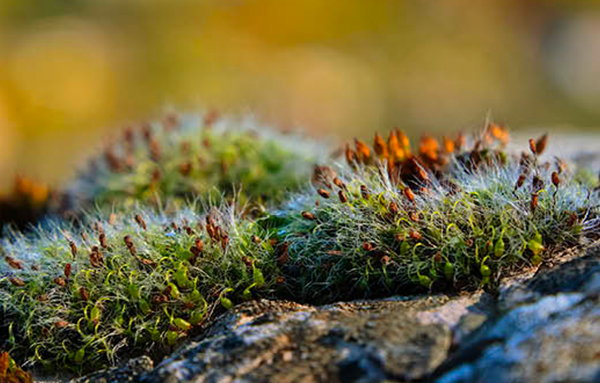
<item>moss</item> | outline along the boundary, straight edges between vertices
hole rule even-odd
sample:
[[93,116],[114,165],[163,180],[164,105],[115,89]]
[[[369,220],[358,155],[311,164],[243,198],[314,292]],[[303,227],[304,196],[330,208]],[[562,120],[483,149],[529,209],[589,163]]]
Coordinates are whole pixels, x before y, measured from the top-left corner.
[[67,188],[66,194],[76,203],[68,208],[76,215],[83,207],[88,209],[94,205],[102,208],[119,207],[134,205],[140,201],[158,206],[168,205],[177,210],[185,201],[201,198],[218,202],[223,197],[230,199],[235,195],[240,205],[250,204],[249,208],[264,209],[266,205],[280,202],[289,190],[296,190],[307,181],[314,163],[325,158],[323,148],[296,135],[279,133],[266,127],[260,127],[252,120],[215,119],[213,113],[203,117],[168,115],[162,123],[144,124],[138,129],[129,128],[125,130],[122,138],[115,140],[105,147],[101,156],[92,160],[89,169],[81,173]]
[[458,290],[497,285],[501,278],[529,266],[540,264],[546,254],[578,243],[585,225],[590,226],[597,213],[597,194],[567,171],[563,162],[543,163],[539,156],[544,152],[547,136],[529,142],[531,152],[512,157],[503,152],[507,139],[505,130],[491,124],[467,149],[467,142],[461,137],[454,141],[446,140],[443,146],[427,136],[422,140],[416,153],[412,154],[408,141],[401,132],[392,132],[386,144],[376,134],[373,153],[364,143],[357,141],[355,150],[346,147],[347,166],[317,168],[314,189],[291,198],[292,202],[275,214],[282,222],[279,233],[287,246],[288,257],[282,272],[288,276],[289,295],[297,299],[315,302],[436,290]]
[[592,189],[598,188],[600,185],[600,180],[598,174],[595,174],[591,169],[587,168],[578,168],[574,175],[574,181],[581,184],[585,185]]
[[[290,295],[311,302],[327,302],[340,299],[408,293],[418,291],[473,288],[498,282],[500,278],[524,267],[539,264],[549,249],[562,248],[577,243],[581,234],[583,218],[591,207],[587,189],[567,181],[556,190],[550,180],[552,172],[540,170],[539,176],[550,186],[539,189],[536,210],[531,209],[532,192],[529,185],[513,190],[519,176],[519,166],[504,164],[471,172],[459,167],[447,176],[459,190],[433,179],[425,191],[414,192],[409,200],[405,191],[408,187],[399,187],[375,169],[362,168],[358,171],[339,174],[344,186],[329,188],[330,198],[324,198],[315,190],[311,196],[300,195],[291,207],[277,214],[287,222],[279,228],[282,240],[289,245],[289,258],[284,268],[284,274],[289,274]],[[343,202],[337,193],[343,193]]]
[[5,258],[12,274],[0,279],[0,302],[7,317],[9,346],[13,355],[50,368],[66,368],[79,372],[101,367],[122,357],[151,351],[156,356],[162,355],[188,336],[191,328],[200,324],[208,317],[228,307],[229,302],[240,302],[251,298],[258,292],[271,296],[277,277],[276,264],[269,255],[271,246],[267,232],[250,221],[238,219],[230,208],[212,209],[206,214],[196,214],[193,209],[184,209],[169,217],[148,210],[97,221],[89,227],[78,229],[59,224],[51,229],[40,230],[31,239],[18,234],[4,246]]
[[[540,263],[552,252],[575,244],[583,237],[597,232],[598,195],[559,161],[549,164],[542,160],[546,137],[530,143],[530,152],[513,157],[505,152],[506,130],[492,124],[470,142],[462,137],[441,142],[426,136],[415,151],[404,134],[394,131],[386,142],[376,135],[373,148],[358,140],[345,151],[347,163],[315,166],[311,184],[291,195],[283,195],[282,190],[298,188],[304,176],[308,182],[308,161],[297,161],[292,149],[277,154],[281,145],[244,133],[219,131],[216,127],[194,131],[191,147],[180,152],[181,143],[191,142],[184,131],[156,134],[162,144],[160,160],[147,143],[134,141],[134,167],[121,168],[110,160],[95,175],[80,179],[73,187],[99,204],[99,213],[84,215],[77,225],[61,220],[49,222],[30,235],[12,231],[2,244],[4,262],[0,262],[0,295],[8,349],[18,359],[34,365],[84,372],[116,363],[120,359],[150,352],[158,360],[212,317],[242,301],[258,297],[287,298],[314,303],[417,292],[494,288],[503,277]],[[210,166],[185,174],[176,171],[187,159],[210,155]],[[178,207],[166,213],[147,202],[155,192],[177,201]],[[263,214],[248,214],[235,195],[246,201],[269,201]],[[222,205],[209,204],[206,197],[215,187],[223,190]],[[159,166],[165,176],[149,186],[147,177]],[[242,191],[234,192],[232,184],[243,182]],[[199,198],[195,204],[184,199],[188,194]],[[228,161],[228,171],[223,173],[220,161]],[[115,205],[113,214],[106,210],[107,203]],[[291,176],[285,169],[300,168]]]

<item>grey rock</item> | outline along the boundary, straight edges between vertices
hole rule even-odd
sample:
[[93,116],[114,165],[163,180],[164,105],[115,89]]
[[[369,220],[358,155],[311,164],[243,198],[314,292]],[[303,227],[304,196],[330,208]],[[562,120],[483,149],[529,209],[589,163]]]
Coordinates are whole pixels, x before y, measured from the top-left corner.
[[[188,344],[159,365],[152,373],[145,376],[143,382],[381,382],[387,380],[405,381],[423,378],[434,371],[446,358],[450,349],[452,338],[451,328],[457,323],[465,308],[476,303],[476,299],[437,296],[345,303],[316,307],[285,302],[259,301],[244,304],[221,317],[202,340]],[[452,310],[458,310],[460,314],[452,315]]]
[[596,247],[591,247],[579,257],[574,257],[564,262],[540,268],[528,281],[510,285],[501,296],[499,306],[504,310],[499,315],[491,317],[476,331],[466,337],[456,352],[435,373],[438,383],[483,382],[515,383],[520,382],[600,382],[600,300],[600,250]]
[[140,376],[151,371],[153,369],[154,365],[153,361],[147,356],[143,356],[138,358],[132,359],[122,366],[113,368],[105,371],[102,371],[92,374],[80,379],[75,379],[70,382],[72,383],[106,383],[129,382],[134,382],[139,381]]
[[476,337],[464,347],[436,381],[439,383],[476,382],[600,382],[600,306],[600,296],[588,297],[580,293],[563,293],[545,297],[534,303],[523,305],[510,311],[495,321],[483,326]]
[[582,249],[575,249],[566,251],[547,261],[532,273],[527,273],[516,278],[516,281],[507,281],[501,289],[499,302],[501,308],[506,309],[522,303],[531,303],[545,296],[564,292],[593,291],[595,286],[591,284],[600,273],[600,246],[596,244]]

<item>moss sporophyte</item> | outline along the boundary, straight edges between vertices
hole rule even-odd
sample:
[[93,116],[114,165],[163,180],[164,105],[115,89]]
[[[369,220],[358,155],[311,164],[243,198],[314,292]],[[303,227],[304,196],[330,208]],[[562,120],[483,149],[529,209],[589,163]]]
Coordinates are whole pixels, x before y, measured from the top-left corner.
[[221,118],[212,112],[202,117],[169,115],[160,123],[145,123],[136,128],[128,127],[121,136],[106,145],[101,155],[91,160],[89,166],[74,180],[68,185],[64,194],[65,206],[57,210],[71,210],[77,213],[84,208],[96,206],[110,209],[114,204],[125,205],[141,202],[161,207],[166,203],[176,209],[187,201],[199,198],[218,202],[223,197],[230,198],[235,194],[239,204],[248,204],[247,208],[263,210],[267,205],[280,202],[289,190],[298,188],[309,177],[313,164],[326,158],[324,146],[305,139],[296,134],[283,134],[267,127],[258,126],[254,120]]
[[8,231],[3,241],[0,268],[0,305],[3,317],[4,348],[19,362],[51,369],[69,369],[78,373],[116,364],[121,359],[150,352],[158,360],[184,340],[201,331],[215,315],[256,297],[285,298],[317,304],[338,300],[423,292],[494,288],[503,277],[539,264],[550,254],[578,243],[583,237],[597,234],[599,193],[587,182],[580,182],[580,172],[559,160],[544,161],[545,137],[530,142],[529,151],[516,156],[505,152],[509,134],[503,127],[491,124],[475,137],[437,140],[425,136],[415,151],[403,132],[394,129],[386,140],[376,134],[372,147],[359,140],[345,147],[345,162],[334,158],[327,160],[319,146],[306,141],[299,146],[286,135],[220,128],[214,119],[197,125],[170,116],[159,130],[157,124],[126,132],[123,141],[95,161],[97,170],[81,175],[67,190],[82,195],[75,222],[55,216],[30,232]]

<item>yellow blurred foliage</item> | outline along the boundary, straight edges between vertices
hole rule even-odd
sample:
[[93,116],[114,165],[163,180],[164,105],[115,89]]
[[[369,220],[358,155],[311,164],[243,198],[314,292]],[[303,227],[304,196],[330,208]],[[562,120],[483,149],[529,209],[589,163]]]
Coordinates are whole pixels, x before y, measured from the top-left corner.
[[6,189],[15,173],[24,173],[52,182],[65,178],[102,139],[118,126],[154,117],[167,107],[190,112],[199,108],[217,108],[225,112],[250,112],[284,128],[302,126],[316,135],[369,137],[375,129],[384,130],[399,126],[415,136],[422,130],[480,127],[488,112],[512,125],[560,125],[567,122],[581,127],[600,124],[600,112],[589,106],[600,100],[600,86],[578,74],[577,83],[569,82],[564,68],[596,68],[598,58],[585,54],[593,49],[570,49],[581,40],[593,45],[594,37],[576,35],[563,27],[583,16],[600,27],[600,17],[592,1],[509,0],[494,2],[452,1],[354,0],[205,0],[201,1],[133,0],[73,0],[69,1],[5,0],[0,3],[0,189]]
[[6,59],[7,63],[6,79],[8,88],[13,90],[12,94],[18,104],[21,117],[29,122],[22,127],[36,130],[43,126],[59,129],[67,128],[72,124],[69,120],[83,124],[91,118],[101,118],[111,106],[111,100],[115,96],[114,61],[116,52],[111,51],[103,34],[90,25],[76,20],[65,18],[42,24],[24,34],[14,43],[14,47]]

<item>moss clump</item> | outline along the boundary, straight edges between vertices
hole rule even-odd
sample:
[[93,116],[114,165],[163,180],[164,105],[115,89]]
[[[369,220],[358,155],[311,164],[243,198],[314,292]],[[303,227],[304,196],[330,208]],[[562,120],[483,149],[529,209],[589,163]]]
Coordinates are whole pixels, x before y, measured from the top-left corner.
[[79,372],[102,367],[124,356],[150,352],[155,356],[161,356],[188,335],[192,328],[200,324],[214,312],[251,298],[258,292],[270,296],[278,276],[275,262],[270,256],[271,245],[267,232],[248,220],[240,220],[228,207],[201,215],[188,208],[170,217],[149,211],[97,221],[89,227],[75,229],[62,225],[38,231],[32,239],[19,235],[4,244],[5,264],[0,268],[5,274],[10,267],[10,274],[0,279],[0,300],[8,327],[8,343],[13,355],[50,368],[65,368]]
[[[293,296],[312,302],[324,302],[355,297],[409,293],[420,290],[452,288],[459,290],[497,282],[501,277],[526,266],[539,264],[547,249],[572,245],[579,239],[582,228],[582,219],[590,207],[587,190],[576,185],[559,187],[557,194],[553,186],[540,190],[536,209],[531,208],[531,191],[524,187],[514,191],[514,186],[519,176],[518,167],[509,166],[470,173],[464,170],[456,171],[452,178],[460,187],[459,191],[433,180],[425,192],[414,193],[407,187],[398,187],[387,177],[372,169],[361,169],[360,173],[343,174],[339,178],[343,183],[340,188],[322,189],[330,193],[330,198],[322,198],[316,191],[313,196],[304,196],[280,214],[286,222],[279,231],[288,245],[289,258],[283,270],[294,277],[288,278]],[[550,173],[540,172],[541,179],[548,180]]]
[[600,180],[599,175],[594,173],[591,169],[587,168],[578,168],[575,173],[573,177],[575,182],[585,185],[589,188],[597,190],[600,186]]
[[67,194],[76,202],[71,211],[77,213],[82,209],[94,205],[104,207],[133,205],[139,202],[151,203],[157,206],[168,204],[177,209],[184,201],[201,197],[206,200],[218,201],[221,197],[231,198],[235,193],[240,206],[250,202],[250,208],[264,208],[265,204],[280,202],[288,191],[295,190],[307,180],[314,162],[324,159],[324,149],[295,135],[278,133],[265,127],[259,127],[251,120],[237,121],[215,118],[213,114],[207,114],[204,118],[168,116],[159,124],[144,124],[138,129],[125,129],[122,139],[108,145],[104,150],[102,156],[91,161],[90,169],[80,175],[67,189]]
[[[347,163],[314,167],[311,186],[283,198],[281,184],[300,185],[302,181],[282,170],[297,165],[306,174],[308,163],[283,154],[277,166],[268,165],[276,151],[268,142],[243,133],[225,133],[203,129],[190,148],[180,151],[181,143],[190,142],[183,130],[175,133],[153,133],[141,143],[134,140],[135,167],[98,170],[99,174],[80,180],[77,187],[99,201],[99,213],[86,216],[75,226],[60,220],[27,235],[15,233],[3,241],[0,268],[0,296],[6,344],[15,357],[28,363],[83,372],[114,364],[120,359],[150,352],[158,359],[201,327],[207,318],[240,302],[257,297],[288,298],[314,303],[395,294],[494,287],[502,277],[539,263],[554,250],[569,246],[598,230],[598,194],[579,180],[560,160],[549,164],[542,159],[546,138],[530,142],[530,152],[511,157],[504,150],[507,132],[492,124],[470,142],[462,137],[440,143],[429,137],[424,138],[414,153],[405,135],[394,130],[387,141],[376,135],[373,150],[361,141],[345,150]],[[245,214],[238,200],[224,202],[219,209],[203,202],[196,205],[179,201],[179,207],[168,213],[147,205],[152,194],[159,192],[176,201],[189,195],[203,198],[215,186],[234,196],[231,183],[244,182],[240,195],[251,204],[265,194],[271,203],[262,215]],[[176,171],[184,160],[206,154],[211,153],[211,171],[185,174]],[[152,154],[153,136],[165,140],[160,158]],[[166,176],[149,185],[147,176],[159,167]],[[103,208],[108,201],[117,205],[116,215]],[[222,159],[230,160],[228,174],[219,169]]]
[[357,141],[356,152],[347,147],[348,166],[338,166],[338,172],[328,167],[318,169],[317,184],[312,192],[300,194],[276,216],[285,222],[280,229],[282,240],[287,244],[288,258],[282,272],[289,275],[290,296],[313,302],[327,302],[338,299],[408,293],[422,290],[463,289],[496,284],[502,277],[528,266],[539,264],[550,249],[561,249],[578,242],[585,224],[596,214],[597,198],[588,187],[577,182],[560,161],[555,164],[541,163],[538,156],[543,152],[546,138],[531,142],[531,153],[512,158],[501,151],[505,142],[492,134],[491,126],[474,144],[472,149],[458,151],[442,149],[429,138],[425,138],[417,155],[412,155],[406,145],[401,156],[393,156],[397,133],[393,133],[384,150],[376,147],[382,140],[376,136],[374,156],[365,144]]

